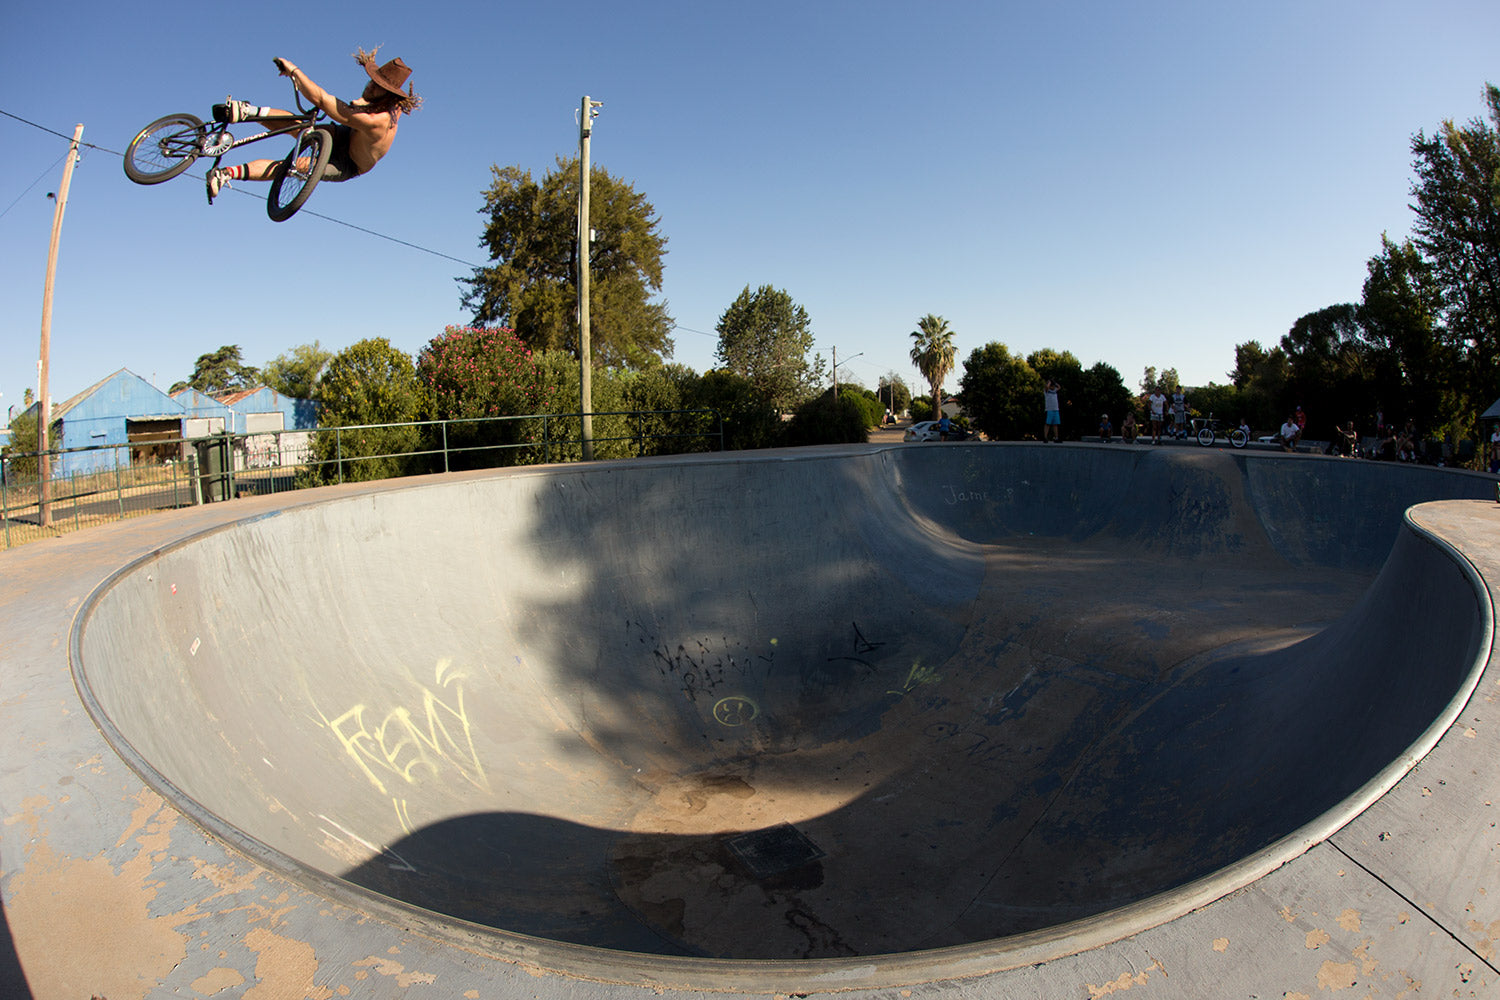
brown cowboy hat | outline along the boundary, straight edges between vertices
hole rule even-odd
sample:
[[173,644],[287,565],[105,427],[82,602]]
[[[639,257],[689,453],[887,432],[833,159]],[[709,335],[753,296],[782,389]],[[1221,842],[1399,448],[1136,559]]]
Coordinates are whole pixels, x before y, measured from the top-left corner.
[[397,57],[376,68],[373,58],[361,63],[372,81],[385,90],[399,97],[410,96],[402,89],[413,71],[401,58]]

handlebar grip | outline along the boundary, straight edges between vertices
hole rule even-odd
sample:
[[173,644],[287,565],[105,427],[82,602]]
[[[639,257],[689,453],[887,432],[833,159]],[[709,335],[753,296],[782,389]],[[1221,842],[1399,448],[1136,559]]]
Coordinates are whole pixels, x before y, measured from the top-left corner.
[[287,66],[286,62],[280,57],[273,58],[273,62],[279,72],[283,75],[288,75]]

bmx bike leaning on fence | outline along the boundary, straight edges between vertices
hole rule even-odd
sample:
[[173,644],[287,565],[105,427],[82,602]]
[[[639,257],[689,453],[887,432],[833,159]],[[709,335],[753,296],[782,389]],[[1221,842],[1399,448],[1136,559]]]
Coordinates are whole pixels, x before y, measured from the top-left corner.
[[1202,446],[1207,447],[1212,446],[1217,438],[1222,437],[1233,447],[1237,449],[1245,448],[1248,442],[1248,434],[1240,427],[1225,429],[1220,428],[1219,423],[1211,413],[1207,418],[1194,421],[1198,428],[1196,436],[1198,443]]
[[327,127],[316,124],[323,114],[317,107],[304,107],[302,95],[293,84],[297,114],[252,116],[242,124],[260,124],[269,130],[237,139],[229,131],[229,123],[216,120],[206,123],[192,114],[182,113],[161,117],[143,128],[130,143],[124,155],[124,171],[129,179],[144,186],[161,183],[182,174],[200,157],[212,156],[214,168],[233,149],[276,136],[292,136],[292,149],[273,171],[266,212],[273,221],[286,221],[303,206],[322,177],[332,152],[333,138]]

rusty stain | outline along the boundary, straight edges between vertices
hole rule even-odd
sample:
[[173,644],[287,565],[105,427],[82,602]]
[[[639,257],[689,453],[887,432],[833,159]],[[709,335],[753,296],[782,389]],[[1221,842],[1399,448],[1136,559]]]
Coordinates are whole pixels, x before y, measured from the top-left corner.
[[1362,922],[1361,915],[1358,911],[1351,908],[1347,908],[1337,917],[1337,922],[1341,928],[1352,933],[1356,933],[1360,931]]
[[245,981],[244,977],[236,970],[225,967],[217,967],[192,982],[191,986],[194,991],[205,996],[212,996],[222,991],[242,985]]
[[1354,962],[1338,963],[1331,961],[1325,961],[1317,973],[1318,990],[1337,991],[1352,988],[1357,984],[1357,967]]
[[1370,956],[1369,950],[1374,940],[1366,940],[1352,952],[1354,957],[1359,960],[1363,974],[1373,978],[1380,964]]
[[402,964],[391,959],[374,956],[369,957],[353,963],[356,967],[373,967],[375,972],[387,977],[394,977],[398,986],[405,989],[415,984],[431,985],[436,979],[435,975],[415,972],[407,972]]
[[1116,979],[1102,985],[1086,984],[1091,1000],[1095,1000],[1119,992],[1127,991],[1136,986],[1146,986],[1153,971],[1159,971],[1165,974],[1165,968],[1157,961],[1146,969],[1135,973],[1125,972]]
[[1284,906],[1279,913],[1280,917],[1287,923],[1293,923],[1297,920],[1296,916],[1289,907]]
[[1221,937],[1214,940],[1212,946],[1214,951],[1221,953],[1226,952],[1229,946],[1229,939]]
[[313,949],[308,943],[279,935],[265,927],[257,926],[246,932],[244,944],[256,953],[255,974],[258,983],[242,995],[242,1000],[279,1000],[296,997],[308,1000],[328,1000],[335,994],[331,988],[314,984],[319,965]]
[[1495,959],[1497,955],[1496,945],[1500,938],[1500,920],[1494,921],[1487,925],[1475,920],[1469,920],[1466,925],[1470,931],[1481,938],[1474,946],[1477,954],[1482,958],[1488,961]]
[[[187,937],[176,926],[192,918],[178,915],[152,918],[149,907],[157,895],[157,883],[151,880],[153,851],[164,847],[176,814],[165,811],[139,840],[141,851],[115,869],[102,855],[83,859],[57,854],[46,839],[36,839],[27,847],[25,860],[12,878],[6,907],[8,921],[17,926],[55,929],[39,936],[19,939],[15,944],[33,993],[40,996],[85,996],[97,993],[118,1000],[143,996],[187,956]],[[29,940],[78,940],[91,942],[88,949],[28,948]],[[47,800],[33,797],[23,818],[35,832],[41,827],[38,813]]]
[[1305,947],[1309,950],[1315,950],[1330,941],[1330,935],[1325,931],[1319,928],[1315,928],[1307,933],[1305,939]]

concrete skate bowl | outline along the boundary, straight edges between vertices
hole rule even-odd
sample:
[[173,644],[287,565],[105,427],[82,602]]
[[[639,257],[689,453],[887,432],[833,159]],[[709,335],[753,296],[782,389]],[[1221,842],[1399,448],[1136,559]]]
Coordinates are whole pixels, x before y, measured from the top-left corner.
[[1242,887],[1329,835],[1384,791],[1432,744],[1472,690],[1487,654],[1493,613],[1465,561],[1402,517],[1420,500],[1487,496],[1493,482],[1467,474],[1375,464],[1201,450],[965,444],[753,454],[462,475],[290,497],[286,508],[188,539],[120,570],[92,596],[75,624],[71,658],[84,701],[122,757],[196,822],[251,856],[331,897],[446,941],[590,978],[696,987],[909,983],[1014,967],[1121,938]]

